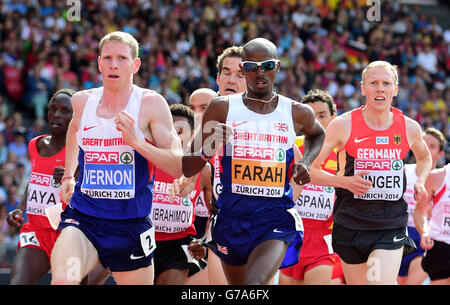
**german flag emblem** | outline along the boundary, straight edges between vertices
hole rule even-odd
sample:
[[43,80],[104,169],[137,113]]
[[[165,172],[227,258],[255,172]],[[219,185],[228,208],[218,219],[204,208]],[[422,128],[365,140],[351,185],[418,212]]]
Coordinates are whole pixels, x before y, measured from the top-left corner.
[[397,145],[399,145],[401,142],[401,138],[400,134],[395,134],[393,137],[393,143]]

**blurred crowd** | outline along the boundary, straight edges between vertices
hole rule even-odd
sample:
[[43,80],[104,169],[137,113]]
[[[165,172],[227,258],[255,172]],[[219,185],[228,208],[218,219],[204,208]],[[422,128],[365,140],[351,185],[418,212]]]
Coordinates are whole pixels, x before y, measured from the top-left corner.
[[[276,91],[299,101],[312,87],[328,90],[335,99],[339,114],[364,104],[359,88],[361,71],[369,61],[386,60],[399,67],[399,92],[394,105],[421,124],[423,128],[434,127],[442,130],[449,140],[450,85],[450,30],[439,25],[436,17],[425,14],[420,6],[402,4],[398,1],[382,1],[379,21],[367,17],[369,7],[366,0],[311,0],[307,1],[283,0],[104,0],[61,1],[55,0],[2,0],[0,4],[0,259],[0,267],[8,267],[17,243],[17,230],[10,229],[6,223],[6,214],[17,206],[26,190],[30,168],[27,149],[28,140],[46,131],[46,105],[54,92],[62,88],[81,90],[100,86],[102,81],[97,68],[98,42],[106,33],[119,30],[132,34],[140,43],[141,68],[135,78],[136,85],[156,90],[170,103],[186,103],[191,92],[200,87],[216,88],[216,58],[226,48],[232,45],[242,45],[254,37],[265,37],[277,45],[282,67],[276,78]],[[450,162],[450,156],[448,151],[439,166]],[[79,14],[73,15],[73,5],[81,4]]]

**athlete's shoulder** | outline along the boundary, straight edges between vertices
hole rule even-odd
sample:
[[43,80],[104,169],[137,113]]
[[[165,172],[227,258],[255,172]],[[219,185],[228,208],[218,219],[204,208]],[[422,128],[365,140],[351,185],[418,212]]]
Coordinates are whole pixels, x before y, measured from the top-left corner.
[[403,116],[405,121],[405,125],[407,129],[413,129],[417,130],[417,129],[421,130],[421,128],[420,124],[416,121],[407,116]]
[[229,105],[230,97],[230,95],[233,99],[233,97],[237,97],[237,96],[242,94],[238,93],[237,94],[227,95],[222,96],[218,96],[214,97],[211,101],[211,104],[220,105],[224,105],[228,106]]
[[435,190],[440,189],[444,182],[445,183],[450,183],[450,181],[445,181],[446,176],[450,178],[450,175],[445,175],[447,174],[447,170],[450,170],[450,168],[443,167],[441,168],[437,168],[432,170],[429,175],[427,179],[426,184],[427,188],[430,188]]
[[164,103],[167,105],[167,103],[165,99],[162,95],[155,91],[150,89],[141,88],[142,92],[142,103],[148,104],[149,103],[153,104]]
[[284,96],[283,97],[286,101],[291,103],[292,105],[293,111],[312,111],[313,114],[314,112],[312,108],[312,107],[307,104],[302,103]]
[[47,134],[42,134],[44,135],[39,135],[31,139],[28,143],[28,149],[30,153],[35,150],[36,150],[37,144],[37,142],[41,139],[46,137],[50,137],[51,139],[51,135]]
[[278,93],[279,100],[280,100],[294,104],[299,104],[304,105],[306,104],[303,104],[289,97],[279,94]]
[[203,117],[206,118],[206,121],[216,121],[220,122],[225,123],[227,118],[229,109],[230,101],[230,96],[235,96],[238,94],[234,94],[232,95],[222,96],[218,96],[213,98],[208,106],[205,111]]
[[422,128],[418,122],[406,116],[404,116],[405,120],[405,130],[408,142],[410,146],[421,141],[422,139]]
[[349,111],[339,115],[332,120],[327,127],[326,131],[329,132],[329,131],[333,131],[337,128],[341,128],[347,130],[351,127],[352,117],[352,113],[353,112]]
[[93,88],[91,89],[81,90],[74,93],[72,97],[72,100],[76,99],[77,100],[86,100],[93,94],[101,88]]
[[94,89],[90,89],[78,91],[74,93],[71,99],[72,107],[74,111],[75,111],[81,108],[82,109],[91,96],[96,92],[98,92],[99,88],[92,88]]

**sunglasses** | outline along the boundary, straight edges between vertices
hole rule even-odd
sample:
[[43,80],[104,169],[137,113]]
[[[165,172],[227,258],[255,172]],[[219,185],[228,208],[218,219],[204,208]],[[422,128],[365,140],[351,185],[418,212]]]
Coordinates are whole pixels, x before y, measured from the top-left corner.
[[259,66],[264,71],[270,71],[276,68],[277,64],[281,61],[274,59],[272,60],[268,60],[260,62],[248,61],[243,61],[242,64],[243,70],[246,72],[256,72]]

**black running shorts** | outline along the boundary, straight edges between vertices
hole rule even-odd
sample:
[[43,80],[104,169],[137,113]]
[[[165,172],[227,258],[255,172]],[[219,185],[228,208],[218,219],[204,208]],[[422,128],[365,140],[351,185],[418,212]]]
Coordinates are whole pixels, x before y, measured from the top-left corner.
[[403,255],[408,255],[416,249],[414,242],[407,234],[407,227],[403,228],[383,230],[353,230],[334,223],[332,235],[332,246],[334,250],[345,263],[350,264],[358,264],[366,262],[371,252],[377,249],[394,250],[404,247]]

